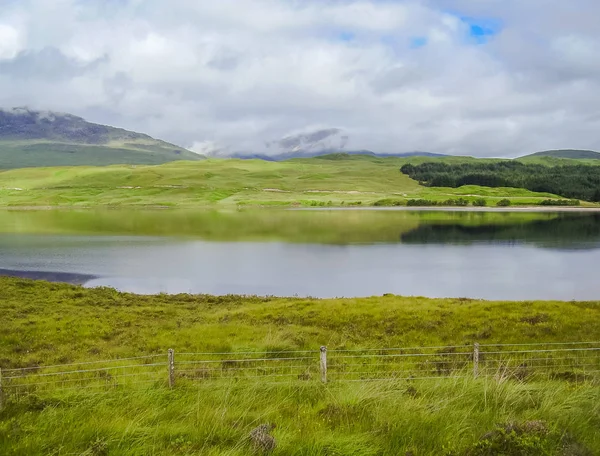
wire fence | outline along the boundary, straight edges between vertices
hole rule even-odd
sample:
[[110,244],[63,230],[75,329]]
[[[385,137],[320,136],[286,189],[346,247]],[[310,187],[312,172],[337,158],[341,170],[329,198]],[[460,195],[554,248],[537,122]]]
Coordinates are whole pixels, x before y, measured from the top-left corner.
[[390,348],[374,350],[334,350],[329,352],[328,380],[337,381],[357,381],[390,379],[407,380],[438,378],[477,377],[493,377],[499,380],[512,378],[520,380],[545,379],[592,380],[600,375],[600,342],[584,342],[583,343],[551,344],[484,345],[476,343],[472,346],[419,347],[407,348]]
[[181,379],[202,380],[233,379],[241,380],[246,379],[310,380],[320,375],[319,361],[319,351],[307,351],[250,352],[242,353],[235,352],[214,354],[208,353],[189,353],[177,354],[175,374],[177,381]]
[[523,381],[538,379],[554,379],[574,381],[600,381],[600,342],[577,342],[572,343],[524,344],[482,344],[430,347],[415,347],[333,350],[322,347],[318,350],[204,353],[177,353],[169,349],[167,353],[136,357],[55,365],[0,369],[0,400],[8,395],[24,395],[44,390],[59,390],[106,389],[146,384],[150,387],[177,387],[203,382],[230,381],[289,382],[321,382],[325,383],[394,380],[443,379],[475,377],[503,380],[512,379]]
[[42,390],[75,390],[112,387],[145,383],[166,382],[165,370],[168,364],[166,354],[117,359],[93,361],[55,365],[5,369],[0,369],[0,395],[17,395],[28,394]]

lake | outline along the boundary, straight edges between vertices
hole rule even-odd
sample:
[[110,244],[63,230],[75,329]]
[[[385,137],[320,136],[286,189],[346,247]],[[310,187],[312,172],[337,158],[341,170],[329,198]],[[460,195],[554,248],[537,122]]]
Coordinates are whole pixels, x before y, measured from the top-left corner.
[[138,293],[190,293],[333,297],[369,296],[390,293],[409,296],[460,297],[511,300],[554,299],[561,300],[599,300],[600,294],[597,267],[600,263],[600,213],[565,213],[398,211],[289,211],[277,210],[214,212],[114,210],[110,211],[5,211],[0,213],[0,273],[76,283],[92,286],[107,286]]

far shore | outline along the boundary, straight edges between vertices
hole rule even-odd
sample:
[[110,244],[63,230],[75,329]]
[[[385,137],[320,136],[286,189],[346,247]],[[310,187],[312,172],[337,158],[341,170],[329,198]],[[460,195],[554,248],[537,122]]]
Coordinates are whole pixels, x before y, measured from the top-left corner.
[[479,207],[433,206],[365,206],[337,207],[333,206],[331,207],[304,207],[292,208],[294,210],[320,211],[341,210],[370,210],[379,211],[383,210],[388,211],[430,211],[453,212],[542,212],[546,213],[559,212],[600,212],[600,207],[580,207],[572,206],[568,207],[562,206],[523,206],[501,207]]
[[50,282],[65,283],[76,285],[83,285],[89,281],[98,278],[98,276],[86,274],[51,271],[18,270],[7,269],[0,269],[0,277],[9,277],[34,280],[38,280]]
[[484,207],[469,206],[465,207],[449,206],[370,206],[366,205],[354,206],[325,206],[313,207],[257,205],[247,206],[161,206],[157,205],[139,206],[134,205],[112,206],[97,205],[99,206],[0,206],[0,211],[63,211],[80,210],[84,211],[93,210],[207,210],[215,211],[264,209],[273,210],[316,211],[395,211],[426,211],[449,212],[531,212],[546,213],[569,212],[600,212],[600,206],[595,207],[577,206],[532,206]]

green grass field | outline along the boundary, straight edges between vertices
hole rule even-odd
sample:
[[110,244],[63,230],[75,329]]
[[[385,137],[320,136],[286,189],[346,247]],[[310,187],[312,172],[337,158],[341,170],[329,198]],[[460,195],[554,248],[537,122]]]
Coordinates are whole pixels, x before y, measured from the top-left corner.
[[[471,202],[483,196],[488,206],[494,206],[500,199],[509,198],[514,205],[535,205],[548,198],[559,198],[555,195],[536,193],[521,189],[489,188],[469,186],[456,189],[423,187],[398,170],[408,159],[354,156],[335,159],[325,157],[274,162],[255,160],[212,159],[195,162],[175,162],[157,166],[122,165],[99,167],[32,168],[0,172],[0,206],[9,207],[49,206],[54,207],[127,206],[162,207],[316,206],[371,205],[383,200],[385,205],[404,204],[410,199],[427,199],[440,202],[450,199],[464,198]],[[452,158],[448,161],[459,161],[465,158]],[[418,162],[424,158],[409,159]]]
[[[600,451],[600,391],[597,378],[578,383],[563,379],[471,378],[466,378],[321,384],[318,380],[271,384],[258,381],[180,381],[171,391],[162,383],[94,390],[45,387],[28,395],[6,395],[0,415],[0,454],[13,455],[241,455],[254,454],[247,435],[252,428],[268,421],[277,425],[274,435],[279,445],[273,454],[290,455],[595,455]],[[329,300],[227,296],[143,296],[119,293],[110,289],[84,289],[76,286],[0,278],[0,367],[7,369],[165,353],[168,347],[178,352],[204,352],[317,350],[321,344],[333,349],[430,346],[471,346],[476,341],[488,344],[594,341],[600,334],[600,302],[491,302],[457,299],[404,298],[396,296]]]

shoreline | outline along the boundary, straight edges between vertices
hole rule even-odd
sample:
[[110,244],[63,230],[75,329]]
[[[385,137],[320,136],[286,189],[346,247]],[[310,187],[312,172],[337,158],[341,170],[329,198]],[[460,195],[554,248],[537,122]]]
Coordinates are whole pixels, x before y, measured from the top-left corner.
[[101,277],[89,274],[74,273],[51,271],[16,270],[8,269],[0,269],[0,277],[7,277],[25,279],[37,281],[43,281],[55,283],[63,283],[73,285],[83,285],[91,280],[100,278]]
[[354,206],[350,207],[322,207],[290,208],[287,210],[308,211],[351,211],[355,210],[364,211],[408,211],[423,212],[427,211],[442,212],[503,212],[507,213],[514,212],[534,212],[544,213],[567,212],[592,212],[590,213],[600,212],[600,207],[576,207],[572,206],[568,207],[562,206],[532,206],[494,207],[467,207],[445,206]]
[[145,293],[137,291],[128,291],[111,286],[86,286],[89,281],[102,278],[100,276],[88,275],[84,274],[43,271],[25,271],[0,269],[0,286],[4,279],[21,279],[31,281],[36,284],[51,283],[81,287],[86,290],[93,290],[99,288],[109,288],[121,295],[155,298],[161,296],[166,296],[170,299],[175,299],[181,294],[194,297],[212,297],[216,298],[237,297],[241,299],[272,299],[277,300],[322,302],[339,300],[348,301],[395,298],[399,299],[437,301],[447,300],[474,303],[507,303],[520,304],[529,302],[546,303],[599,303],[597,299],[556,299],[548,298],[520,299],[486,298],[474,296],[435,296],[387,293],[351,296],[320,296],[253,294],[243,294],[237,293],[231,294],[162,292]]
[[0,211],[92,211],[96,210],[107,211],[132,210],[138,211],[143,210],[153,211],[162,210],[193,210],[220,211],[269,210],[308,211],[407,211],[422,212],[426,211],[441,212],[498,212],[502,213],[519,212],[545,213],[572,212],[591,213],[600,212],[600,207],[572,206],[535,206],[483,207],[469,206],[465,207],[449,206],[342,206],[297,207],[291,202],[289,206],[269,206],[261,205],[240,207],[236,206],[162,206],[158,205],[140,206],[51,206],[0,206]]

